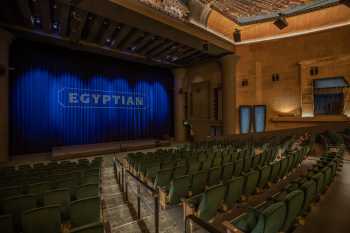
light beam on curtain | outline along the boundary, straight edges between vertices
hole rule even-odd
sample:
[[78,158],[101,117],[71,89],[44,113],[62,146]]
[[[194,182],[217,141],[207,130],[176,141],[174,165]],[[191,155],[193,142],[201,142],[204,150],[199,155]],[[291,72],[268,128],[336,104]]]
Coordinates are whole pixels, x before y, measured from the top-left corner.
[[[12,64],[16,69],[11,81],[11,136],[12,154],[18,154],[44,152],[50,151],[53,146],[99,143],[103,142],[156,137],[172,134],[172,89],[173,81],[170,71],[138,64],[125,62],[78,52],[61,52],[53,48],[44,50],[38,45],[34,45],[28,48],[21,45],[15,45],[12,54]],[[76,107],[62,106],[61,91],[66,88],[77,91],[74,101],[87,101],[82,96],[90,93],[90,103],[95,100],[91,97],[94,93],[112,93],[104,96],[120,96],[119,104],[123,95],[133,97],[139,95],[144,97],[144,108],[137,108],[133,98],[128,107],[111,108],[112,100],[103,105],[102,96],[97,104],[92,107],[79,102]]]

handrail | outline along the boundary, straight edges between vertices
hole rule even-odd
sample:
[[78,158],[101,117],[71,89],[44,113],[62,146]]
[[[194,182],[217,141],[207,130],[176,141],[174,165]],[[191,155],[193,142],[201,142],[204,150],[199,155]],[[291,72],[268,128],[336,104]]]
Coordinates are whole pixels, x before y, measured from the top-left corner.
[[[114,167],[116,178],[117,181],[120,186],[121,191],[124,195],[124,199],[127,203],[128,201],[128,181],[127,176],[129,176],[136,180],[138,184],[137,185],[137,219],[140,220],[141,218],[141,185],[150,191],[151,191],[152,195],[154,199],[154,209],[155,233],[159,233],[159,191],[150,186],[139,178],[130,172],[119,159],[115,157],[114,161]],[[117,162],[121,168],[121,174],[118,173],[118,171]]]
[[190,220],[192,221],[208,232],[211,233],[223,233],[217,229],[211,224],[193,215],[187,215],[185,221],[185,233],[189,233],[187,226],[188,226],[188,221]]

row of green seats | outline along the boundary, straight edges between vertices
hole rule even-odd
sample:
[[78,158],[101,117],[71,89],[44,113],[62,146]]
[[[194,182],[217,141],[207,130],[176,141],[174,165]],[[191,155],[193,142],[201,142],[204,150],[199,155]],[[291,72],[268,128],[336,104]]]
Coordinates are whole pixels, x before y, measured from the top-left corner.
[[[267,187],[268,182],[276,182],[287,175],[303,161],[304,154],[295,152],[289,154],[283,159],[248,172],[239,174],[240,176],[233,177],[229,180],[224,182],[216,186],[208,188],[204,193],[186,199],[186,205],[191,207],[195,211],[195,215],[200,218],[207,221],[213,218],[220,208],[227,209],[231,209],[237,201],[239,201],[242,196],[245,197],[252,195],[257,191]],[[175,186],[172,186],[169,195],[169,199],[174,198],[171,196],[176,196]]]
[[97,157],[92,160],[91,161],[87,159],[80,159],[76,162],[69,160],[58,162],[50,162],[46,164],[42,162],[38,163],[30,164],[24,164],[16,166],[6,166],[0,167],[0,175],[3,176],[7,176],[7,175],[11,176],[17,174],[25,174],[33,172],[40,170],[64,169],[65,168],[89,168],[91,169],[100,167],[102,162],[102,157]]
[[[297,220],[303,218],[310,211],[310,207],[312,203],[319,199],[320,195],[325,192],[327,188],[331,183],[336,175],[338,165],[337,164],[335,156],[333,160],[328,160],[318,163],[304,175],[296,179],[286,186],[282,192],[276,194],[270,200],[255,208],[250,208],[250,210],[229,222],[224,223],[228,233],[240,232],[247,233],[265,233],[292,232],[297,224]],[[328,154],[321,156],[329,158]]]
[[[67,205],[67,196],[64,197],[62,189],[59,197],[57,191],[55,197],[51,196],[45,199],[45,206],[37,208],[34,197],[30,196],[30,195],[18,197],[10,201],[4,207],[5,214],[0,216],[0,224],[2,231],[0,232],[11,233],[15,232],[32,233],[44,232],[47,233],[57,233],[61,232],[62,227],[67,226],[71,228],[71,232],[76,228],[83,228],[85,225],[102,221],[100,218],[101,213],[100,202],[100,197],[91,197],[85,198],[68,203],[68,208]],[[66,207],[68,210],[68,220],[65,215]],[[85,232],[80,229],[77,229],[77,232]]]
[[39,200],[43,193],[50,190],[64,188],[69,188],[72,198],[75,198],[76,191],[84,187],[84,185],[93,184],[99,184],[100,180],[99,169],[97,169],[99,173],[93,173],[86,175],[83,179],[75,173],[68,173],[58,177],[57,176],[51,177],[46,177],[46,179],[42,179],[41,182],[35,183],[31,183],[32,179],[29,179],[29,181],[17,180],[13,180],[11,184],[16,184],[9,186],[4,186],[0,188],[0,200],[12,196],[22,194],[31,194],[36,195]]

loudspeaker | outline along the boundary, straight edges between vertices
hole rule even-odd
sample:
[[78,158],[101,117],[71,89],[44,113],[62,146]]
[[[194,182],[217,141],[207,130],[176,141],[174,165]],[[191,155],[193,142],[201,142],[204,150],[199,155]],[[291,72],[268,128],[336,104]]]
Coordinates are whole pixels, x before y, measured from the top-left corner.
[[234,41],[237,42],[241,42],[241,33],[239,29],[235,29],[234,34],[233,32]]
[[274,23],[277,27],[281,30],[289,25],[288,24],[288,23],[285,17],[281,14],[279,14]]

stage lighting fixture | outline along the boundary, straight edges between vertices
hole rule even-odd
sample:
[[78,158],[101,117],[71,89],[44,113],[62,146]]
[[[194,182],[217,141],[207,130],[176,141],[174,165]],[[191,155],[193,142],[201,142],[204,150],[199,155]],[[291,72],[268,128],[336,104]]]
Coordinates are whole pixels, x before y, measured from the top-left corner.
[[280,13],[279,12],[278,16],[275,21],[274,24],[281,30],[288,26],[288,23],[285,17]]

